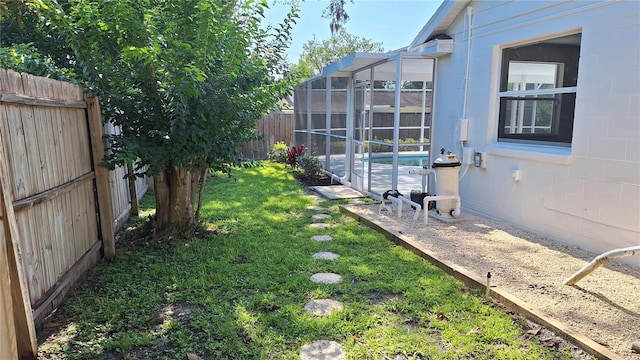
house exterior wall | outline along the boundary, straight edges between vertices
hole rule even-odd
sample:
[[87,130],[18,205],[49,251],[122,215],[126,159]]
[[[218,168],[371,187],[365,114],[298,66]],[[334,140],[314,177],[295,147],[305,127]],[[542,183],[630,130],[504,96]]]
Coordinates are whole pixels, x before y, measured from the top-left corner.
[[[488,154],[486,170],[470,165],[460,182],[463,210],[479,213],[529,229],[563,243],[597,253],[640,244],[640,2],[632,1],[609,2],[605,1],[472,1],[472,35],[466,116],[469,120],[469,139],[463,145]],[[502,48],[573,33],[582,33],[572,144],[568,147],[498,142],[497,137],[501,52]],[[447,32],[455,41],[454,54],[437,59],[433,119],[433,150],[444,148],[462,156],[462,146],[456,139],[457,120],[464,117],[465,78],[468,46],[467,16],[463,10]],[[621,260],[640,268],[640,258],[630,257]],[[513,181],[512,170],[520,170],[520,181]]]

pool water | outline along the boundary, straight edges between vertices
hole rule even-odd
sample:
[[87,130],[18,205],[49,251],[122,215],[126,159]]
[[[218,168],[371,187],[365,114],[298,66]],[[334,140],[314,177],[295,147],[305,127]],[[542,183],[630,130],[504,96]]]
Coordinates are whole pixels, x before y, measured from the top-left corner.
[[[429,162],[428,155],[422,155],[418,156],[414,155],[399,155],[398,162],[399,166],[428,166]],[[383,156],[379,157],[375,157],[371,158],[373,164],[374,163],[383,164],[387,164],[391,165],[393,161],[392,156]]]

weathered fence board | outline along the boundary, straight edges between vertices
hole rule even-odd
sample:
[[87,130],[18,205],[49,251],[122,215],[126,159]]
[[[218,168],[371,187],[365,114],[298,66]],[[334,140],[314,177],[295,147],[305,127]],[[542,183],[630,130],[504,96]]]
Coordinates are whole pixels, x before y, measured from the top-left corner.
[[[1,324],[2,327],[12,327],[13,331],[6,331],[15,336],[15,341],[7,346],[12,350],[16,349],[18,356],[34,357],[37,352],[37,341],[34,322],[29,301],[30,297],[27,288],[27,278],[25,273],[21,240],[15,216],[12,207],[12,198],[8,178],[7,155],[4,148],[0,145],[0,211],[2,215],[2,231],[4,239],[0,245],[6,249],[5,263],[0,265],[8,270],[9,280],[8,288],[3,286],[2,290],[4,294],[3,298],[10,298],[13,316],[13,323]],[[1,339],[2,342],[13,341]]]
[[256,159],[266,159],[270,146],[278,142],[283,142],[288,145],[292,145],[294,136],[294,122],[293,111],[286,110],[268,114],[264,116],[257,122],[256,127],[257,131],[264,136],[261,140],[252,141],[244,147],[243,154],[246,158]]
[[11,292],[3,290],[11,288],[10,276],[8,264],[8,255],[5,246],[0,246],[0,289],[3,289],[0,293],[0,359],[14,359],[18,358],[16,337],[14,322],[12,296]]
[[94,167],[96,192],[98,201],[98,212],[101,218],[100,225],[100,232],[103,243],[103,249],[105,257],[110,260],[115,257],[115,244],[111,203],[111,198],[109,186],[108,170],[100,165],[104,157],[105,149],[105,145],[102,138],[103,127],[101,114],[97,98],[88,98],[88,105],[87,118],[90,132],[92,160],[95,165]]

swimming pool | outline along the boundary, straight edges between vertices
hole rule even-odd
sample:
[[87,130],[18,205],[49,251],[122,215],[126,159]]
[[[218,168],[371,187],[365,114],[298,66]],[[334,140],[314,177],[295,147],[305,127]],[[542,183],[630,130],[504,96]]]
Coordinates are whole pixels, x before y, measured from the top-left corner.
[[[406,154],[399,154],[398,163],[399,166],[429,166],[429,156],[426,154],[422,155]],[[386,155],[380,156],[373,155],[371,159],[372,163],[385,164],[392,165],[393,159],[392,155],[388,155],[384,154]],[[365,162],[368,162],[368,159],[365,159]]]

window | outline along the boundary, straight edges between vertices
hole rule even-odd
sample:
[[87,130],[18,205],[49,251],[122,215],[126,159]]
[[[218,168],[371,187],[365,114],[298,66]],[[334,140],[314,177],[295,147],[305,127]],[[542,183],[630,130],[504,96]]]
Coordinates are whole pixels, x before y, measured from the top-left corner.
[[500,88],[500,109],[498,133],[498,140],[553,143],[567,145],[571,143],[572,138],[581,34],[575,34],[531,44],[503,49]]

